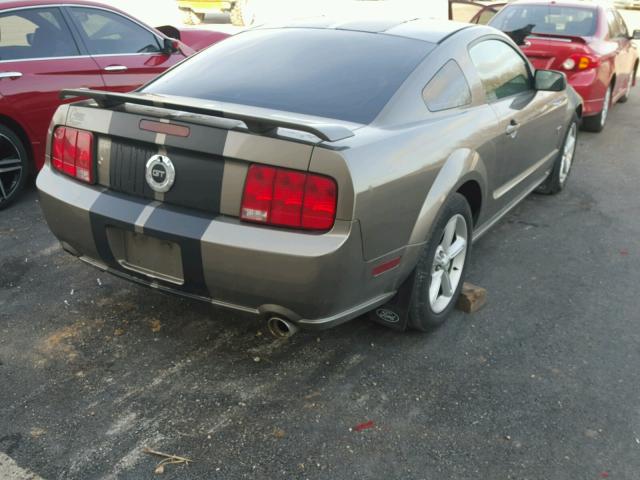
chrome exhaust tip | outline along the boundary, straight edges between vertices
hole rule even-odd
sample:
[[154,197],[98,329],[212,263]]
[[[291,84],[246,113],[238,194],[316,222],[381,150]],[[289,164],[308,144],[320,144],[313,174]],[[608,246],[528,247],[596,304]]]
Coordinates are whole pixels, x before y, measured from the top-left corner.
[[280,317],[270,317],[268,320],[267,325],[270,332],[274,337],[279,338],[288,338],[294,335],[299,329],[295,324],[287,320]]

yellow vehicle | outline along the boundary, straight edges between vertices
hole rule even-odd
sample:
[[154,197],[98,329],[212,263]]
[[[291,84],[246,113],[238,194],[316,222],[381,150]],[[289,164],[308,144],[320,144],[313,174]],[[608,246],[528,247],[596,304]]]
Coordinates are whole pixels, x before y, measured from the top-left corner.
[[178,0],[178,4],[180,9],[183,14],[183,21],[187,24],[198,24],[204,21],[205,15],[209,13],[229,13],[232,25],[243,26],[251,25],[254,21],[255,17],[255,13],[251,5],[252,0],[229,0],[225,1],[211,0]]

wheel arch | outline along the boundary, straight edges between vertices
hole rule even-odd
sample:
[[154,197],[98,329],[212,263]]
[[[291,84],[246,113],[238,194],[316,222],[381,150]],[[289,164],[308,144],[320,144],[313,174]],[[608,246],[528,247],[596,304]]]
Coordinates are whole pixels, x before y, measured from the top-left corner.
[[441,207],[451,193],[456,192],[462,194],[467,200],[472,210],[474,223],[477,224],[480,218],[486,194],[486,184],[487,172],[481,157],[475,150],[465,148],[454,151],[444,163],[426,195],[425,200],[419,213],[410,236],[408,244],[419,244],[424,242]]
[[478,224],[478,219],[479,219],[483,203],[483,195],[482,188],[477,180],[472,178],[465,181],[456,191],[458,193],[465,197],[471,209],[474,226]]

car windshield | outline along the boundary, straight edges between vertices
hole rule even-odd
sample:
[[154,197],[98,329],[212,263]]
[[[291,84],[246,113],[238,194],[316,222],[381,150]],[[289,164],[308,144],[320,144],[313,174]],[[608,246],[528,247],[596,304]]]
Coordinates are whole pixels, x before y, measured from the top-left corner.
[[373,120],[408,76],[434,47],[431,43],[396,36],[331,29],[293,28],[248,31],[222,41],[179,65],[145,87],[142,92],[182,96],[262,107],[367,124]]
[[532,33],[578,36],[593,36],[596,30],[596,16],[597,10],[593,8],[567,7],[556,5],[524,5],[511,5],[506,7],[489,22],[490,25],[505,32],[515,32],[522,29],[531,28]]

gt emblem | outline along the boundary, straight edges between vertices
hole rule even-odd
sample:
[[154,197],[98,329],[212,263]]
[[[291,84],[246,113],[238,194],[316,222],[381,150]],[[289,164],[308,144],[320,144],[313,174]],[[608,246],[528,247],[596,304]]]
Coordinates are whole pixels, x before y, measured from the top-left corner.
[[175,180],[175,169],[169,157],[161,155],[153,155],[148,161],[146,165],[146,171],[145,175],[146,181],[150,188],[156,192],[160,193],[164,193],[170,190]]

